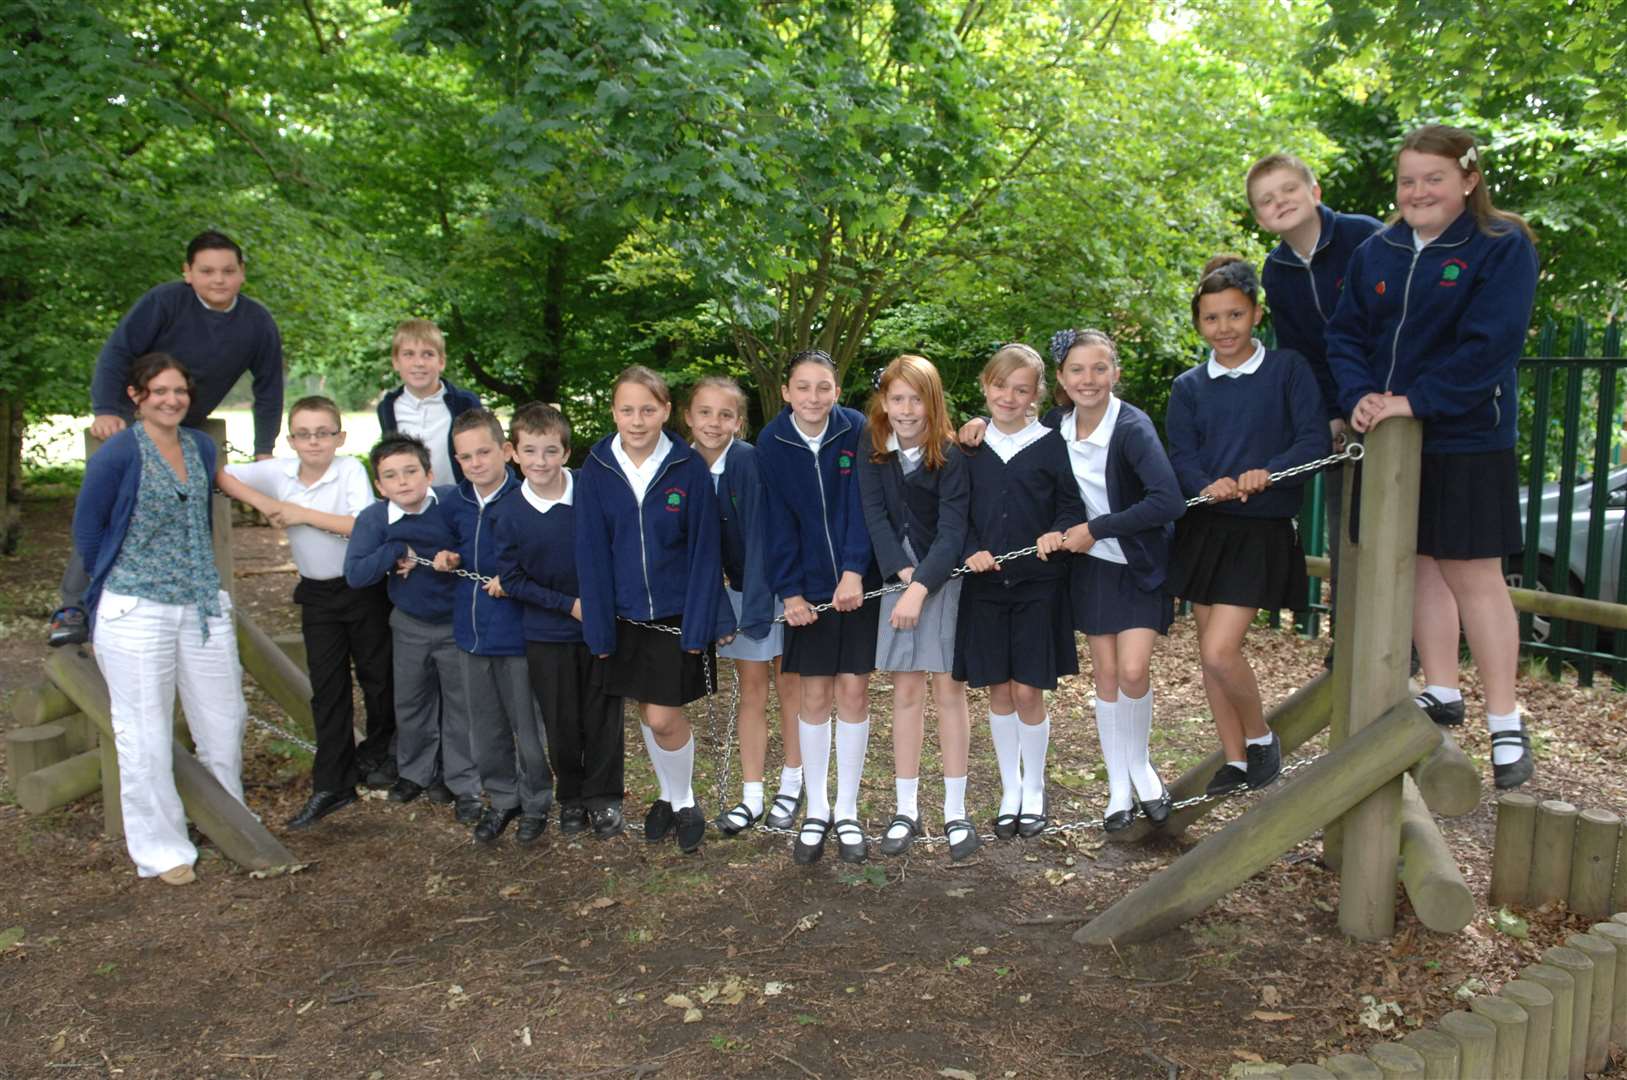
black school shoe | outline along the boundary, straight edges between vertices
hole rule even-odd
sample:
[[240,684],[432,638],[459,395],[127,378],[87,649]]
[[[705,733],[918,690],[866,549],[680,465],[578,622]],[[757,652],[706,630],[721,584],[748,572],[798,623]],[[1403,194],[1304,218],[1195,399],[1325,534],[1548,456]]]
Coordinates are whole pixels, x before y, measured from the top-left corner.
[[503,809],[489,808],[482,814],[479,821],[474,828],[473,837],[477,843],[488,844],[496,841],[511,821],[520,816],[520,807],[512,807]]
[[516,828],[515,839],[518,844],[527,845],[534,843],[545,833],[548,822],[548,815],[527,815],[521,814]]
[[[839,855],[842,861],[855,864],[867,862],[868,857],[868,841],[862,831],[862,824],[854,819],[843,819],[835,821],[833,828],[836,830]],[[842,838],[842,831],[845,826],[849,832],[858,832],[859,841],[850,843]]]
[[589,815],[593,834],[600,840],[608,839],[620,834],[624,830],[625,822],[622,809],[618,804],[596,808]]
[[475,825],[481,820],[483,813],[483,805],[479,797],[473,796],[456,796],[455,801],[455,820],[460,824],[471,826]]
[[796,814],[803,801],[802,793],[799,789],[798,794],[794,797],[782,792],[776,795],[763,817],[763,825],[768,828],[790,829],[796,826]]
[[1264,787],[1275,781],[1281,773],[1281,746],[1279,737],[1273,731],[1270,743],[1263,745],[1246,745],[1247,768],[1246,773],[1246,782],[1249,789],[1256,790]]
[[650,807],[644,821],[644,834],[647,842],[654,843],[664,840],[674,827],[676,816],[669,800],[657,800]]
[[[922,830],[918,819],[901,814],[896,814],[887,827],[878,846],[882,855],[893,856],[902,854],[910,848],[915,838],[922,835]],[[895,827],[903,826],[903,832],[895,835]]]
[[400,776],[390,788],[388,795],[389,801],[404,804],[411,803],[423,794],[425,789],[414,781]]
[[1137,801],[1136,806],[1154,828],[1163,826],[1167,821],[1173,808],[1173,799],[1167,785],[1163,785],[1161,780],[1161,794],[1157,799],[1149,801]]
[[356,791],[352,788],[348,790],[314,792],[299,813],[285,823],[285,828],[292,831],[309,828],[328,815],[357,801]]
[[426,798],[433,804],[442,806],[452,805],[456,798],[449,788],[442,782],[437,781],[425,789]]
[[589,810],[583,805],[566,805],[561,808],[560,819],[560,831],[562,835],[577,835],[587,831],[589,827]]
[[697,804],[678,810],[675,815],[675,830],[677,842],[681,852],[688,854],[698,851],[702,843],[706,827],[706,820],[700,806]]
[[1415,703],[1438,725],[1446,727],[1462,726],[1465,718],[1465,706],[1462,697],[1454,702],[1443,702],[1427,691],[1415,695]]
[[1248,787],[1248,774],[1242,769],[1230,764],[1225,764],[1214,775],[1206,786],[1206,795],[1213,797],[1227,795]]
[[950,838],[955,832],[961,832],[960,840],[949,840],[949,853],[951,862],[960,862],[983,845],[983,840],[970,820],[964,818],[946,821],[944,826],[946,839]]
[[1494,784],[1499,790],[1507,790],[1520,786],[1534,775],[1534,766],[1529,737],[1522,726],[1516,730],[1493,733],[1491,739],[1493,749],[1500,745],[1514,745],[1522,748],[1522,756],[1510,764],[1493,766]]
[[1133,802],[1130,808],[1105,815],[1103,822],[1104,831],[1111,834],[1126,830],[1134,823],[1136,815],[1136,807]]
[[[803,821],[793,846],[793,858],[796,863],[802,865],[810,865],[821,858],[831,826],[830,818],[821,819],[809,817]],[[810,835],[816,836],[812,842],[805,842],[803,838]]]

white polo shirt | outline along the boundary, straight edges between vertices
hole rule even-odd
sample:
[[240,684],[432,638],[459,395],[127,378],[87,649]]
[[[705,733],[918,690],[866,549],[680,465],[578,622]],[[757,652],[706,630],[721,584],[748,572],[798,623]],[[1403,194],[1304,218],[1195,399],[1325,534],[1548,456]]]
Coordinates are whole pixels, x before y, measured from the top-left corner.
[[411,390],[405,388],[395,402],[394,411],[397,428],[400,432],[416,436],[424,442],[430,453],[434,484],[450,484],[456,482],[449,447],[449,437],[452,418],[445,401],[445,381],[438,383],[436,392],[422,399],[415,397]]
[[611,448],[613,454],[633,489],[636,503],[642,504],[648,488],[655,478],[672,449],[672,440],[662,431],[651,453],[647,456],[642,465],[635,465],[625,451],[619,434],[612,439]]
[[[1110,394],[1110,400],[1105,414],[1091,435],[1083,439],[1076,438],[1077,426],[1077,408],[1064,417],[1062,429],[1069,452],[1070,463],[1090,520],[1112,513],[1104,478],[1109,444],[1121,411],[1121,400]],[[1097,538],[1087,554],[1124,565],[1127,561],[1116,538]]]
[[[245,463],[232,463],[225,466],[228,473],[256,491],[269,497],[323,513],[354,517],[375,501],[364,465],[353,457],[337,456],[323,475],[309,488],[299,480],[300,462],[298,458],[275,458]],[[343,577],[347,540],[323,530],[297,524],[286,529],[294,562],[301,576],[317,580],[329,580]]]

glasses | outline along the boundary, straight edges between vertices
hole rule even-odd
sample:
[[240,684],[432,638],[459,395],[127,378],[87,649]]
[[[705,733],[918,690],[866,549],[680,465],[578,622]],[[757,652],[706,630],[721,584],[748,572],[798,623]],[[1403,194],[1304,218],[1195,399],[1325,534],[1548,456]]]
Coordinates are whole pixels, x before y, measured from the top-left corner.
[[290,431],[288,437],[292,440],[298,442],[325,441],[338,436],[340,432],[332,430],[320,429],[313,431]]

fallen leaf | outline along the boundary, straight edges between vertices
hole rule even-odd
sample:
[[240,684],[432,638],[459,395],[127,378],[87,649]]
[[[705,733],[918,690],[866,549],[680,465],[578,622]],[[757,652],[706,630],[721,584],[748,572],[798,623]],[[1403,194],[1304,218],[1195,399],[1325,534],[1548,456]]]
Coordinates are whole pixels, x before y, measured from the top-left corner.
[[960,887],[947,890],[945,895],[951,898],[964,898],[970,895],[973,890],[969,887]]
[[703,1013],[701,1009],[697,1008],[690,1008],[685,1011],[682,1022],[686,1024],[702,1021],[703,1017]]
[[512,899],[521,895],[524,891],[524,887],[519,884],[510,884],[503,887],[499,890],[499,897],[505,899]]
[[266,879],[298,873],[308,868],[310,864],[306,863],[295,863],[278,865],[258,870],[251,871],[248,876],[253,879]]
[[876,968],[870,969],[866,969],[864,973],[873,974],[881,974],[886,972],[896,966],[896,962],[890,962]]
[[1281,1004],[1281,996],[1277,987],[1271,984],[1266,984],[1261,987],[1261,994],[1262,1004],[1268,1007],[1275,1007]]
[[795,925],[794,929],[799,932],[805,932],[810,931],[817,926],[822,916],[822,911],[818,911],[802,917]]
[[530,1026],[526,1026],[521,1029],[520,1034],[522,1044],[527,1047],[531,1047],[533,1044],[532,1032]]
[[976,946],[971,951],[972,956],[983,956],[988,955],[990,950],[985,946]]
[[686,995],[678,993],[672,993],[663,998],[663,1004],[675,1008],[690,1009],[694,1008],[694,1001]]
[[25,936],[25,928],[19,925],[10,927],[0,932],[0,952],[3,952],[21,943]]
[[947,1067],[940,1070],[937,1075],[952,1080],[977,1080],[976,1074],[965,1070]]
[[1231,1050],[1232,1055],[1246,1062],[1261,1062],[1264,1060],[1262,1056],[1256,1053],[1249,1051],[1237,1049]]
[[1265,1022],[1278,1022],[1291,1020],[1295,1018],[1293,1014],[1256,1010],[1249,1014],[1250,1018]]
[[766,997],[778,996],[783,993],[786,984],[779,982],[772,981],[764,984],[763,993]]

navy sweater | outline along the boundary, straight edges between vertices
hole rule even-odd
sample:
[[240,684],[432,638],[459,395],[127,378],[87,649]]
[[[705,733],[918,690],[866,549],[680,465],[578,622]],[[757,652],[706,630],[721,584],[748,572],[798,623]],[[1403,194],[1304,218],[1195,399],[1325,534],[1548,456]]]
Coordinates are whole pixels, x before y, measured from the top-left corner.
[[[1072,472],[1066,445],[1053,429],[1005,462],[985,444],[967,453],[970,490],[967,537],[962,558],[984,549],[996,556],[1032,545],[1045,532],[1063,531],[1086,520],[1086,511]],[[1068,555],[1059,553],[1042,560],[1033,555],[1002,563],[999,570],[969,576],[973,581],[1012,586],[1031,581],[1054,581],[1066,576]]]
[[[345,556],[345,580],[351,588],[365,588],[385,579],[391,604],[414,618],[436,625],[452,621],[453,575],[436,572],[428,566],[417,566],[405,578],[395,573],[396,562],[411,552],[432,559],[437,551],[453,549],[456,541],[441,513],[433,505],[420,514],[403,516],[393,524],[388,522],[389,502],[380,500],[358,514]],[[435,487],[438,503],[455,497],[456,489],[451,484]]]
[[[1145,412],[1121,399],[1118,418],[1108,442],[1105,477],[1110,513],[1087,519],[1093,539],[1117,539],[1133,580],[1142,591],[1157,592],[1165,580],[1175,522],[1186,510],[1178,479],[1150,418]],[[1074,415],[1072,407],[1058,407],[1048,412],[1041,422],[1059,429]]]
[[[1260,368],[1250,376],[1210,378],[1204,362],[1178,376],[1172,385],[1166,421],[1169,456],[1184,497],[1191,498],[1220,477],[1235,478],[1247,471],[1264,468],[1273,473],[1328,455],[1331,436],[1315,380],[1305,360],[1290,350],[1267,350]],[[1247,517],[1289,518],[1297,515],[1302,499],[1299,489],[1308,477],[1308,473],[1277,483],[1245,502],[1237,499],[1210,505],[1217,512]]]
[[615,650],[617,617],[647,621],[681,616],[680,645],[687,650],[700,651],[736,631],[732,610],[723,592],[718,511],[710,473],[704,459],[675,434],[668,431],[672,446],[641,501],[635,499],[632,487],[612,452],[613,433],[594,444],[576,478],[576,560],[581,589],[584,640],[595,655],[607,655]]
[[[461,413],[482,406],[479,397],[471,391],[460,388],[443,378],[441,382],[445,390],[444,401],[451,419],[455,420]],[[381,435],[393,434],[398,428],[395,413],[395,405],[405,391],[404,386],[399,386],[381,397],[377,407]],[[450,428],[447,437],[447,452],[452,463],[453,481],[460,484],[464,477],[456,455]]]
[[[140,449],[134,432],[128,428],[109,438],[88,461],[76,504],[71,528],[73,541],[91,578],[84,597],[87,612],[94,612],[106,578],[117,559],[136,508],[142,470]],[[181,438],[191,438],[199,452],[210,487],[216,466],[216,447],[210,437],[183,428]]]
[[[460,648],[472,654],[487,656],[524,656],[525,642],[521,605],[510,598],[490,596],[481,583],[460,575],[449,574],[453,579],[453,634]],[[441,501],[438,509],[453,537],[453,549],[461,556],[460,569],[489,577],[497,572],[498,542],[491,523],[502,503],[521,498],[518,491],[519,478],[511,471],[505,470],[504,482],[492,498],[482,505],[469,480],[460,482],[449,497]]]
[[1351,256],[1360,244],[1384,227],[1378,219],[1365,215],[1339,213],[1320,205],[1320,235],[1308,266],[1284,240],[1265,258],[1260,278],[1268,299],[1278,347],[1297,351],[1307,360],[1320,388],[1326,417],[1331,420],[1348,415],[1339,407],[1337,385],[1327,362],[1326,328],[1342,293]]
[[[923,462],[906,475],[895,452],[886,454],[884,461],[874,462],[868,446],[862,446],[858,464],[861,495],[866,525],[882,576],[895,580],[902,569],[913,566],[912,582],[920,582],[931,594],[943,586],[962,561],[965,546],[970,489],[966,458],[956,444],[945,445],[945,462],[940,468],[928,470]],[[903,546],[906,538],[920,562],[910,559]]]
[[774,594],[769,584],[765,561],[767,544],[765,503],[766,495],[755,446],[735,438],[724,453],[725,469],[717,486],[722,567],[729,586],[743,595],[739,632],[759,641],[768,635],[773,623]]
[[583,642],[582,626],[569,612],[581,593],[576,569],[574,492],[572,504],[555,503],[546,513],[539,512],[521,491],[494,504],[487,515],[499,549],[494,570],[505,593],[521,605],[524,640],[544,642]]
[[125,389],[132,362],[148,352],[166,352],[184,362],[196,385],[184,424],[197,429],[223,400],[246,370],[252,373],[255,453],[272,454],[281,425],[283,397],[283,359],[280,332],[269,311],[257,301],[240,295],[230,313],[210,310],[185,281],[171,281],[152,288],[129,309],[102,347],[92,379],[91,400],[95,415],[117,415],[129,421],[134,413]]
[[788,406],[765,426],[758,440],[759,460],[768,495],[769,576],[772,588],[779,597],[801,596],[812,605],[831,601],[842,573],[859,572],[869,588],[879,584],[861,501],[856,469],[860,455],[865,452],[863,416],[857,411],[837,405],[831,410],[819,454],[814,455],[797,429]]
[[1339,387],[1340,410],[1347,416],[1366,393],[1387,391],[1406,394],[1414,415],[1424,421],[1424,451],[1434,453],[1466,453],[1505,450],[1515,446],[1517,414],[1517,366],[1529,327],[1539,269],[1534,245],[1516,227],[1493,237],[1479,230],[1472,212],[1467,211],[1420,252],[1414,249],[1412,228],[1400,221],[1360,246],[1351,263],[1347,287],[1328,329],[1328,356]]

